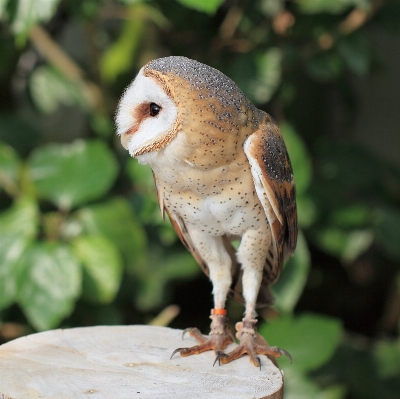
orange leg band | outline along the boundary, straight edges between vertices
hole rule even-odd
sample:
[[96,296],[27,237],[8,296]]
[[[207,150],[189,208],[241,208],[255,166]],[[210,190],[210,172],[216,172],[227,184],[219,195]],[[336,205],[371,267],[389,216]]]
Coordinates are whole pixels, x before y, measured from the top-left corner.
[[220,308],[215,308],[211,310],[211,315],[224,315],[224,317],[227,313],[228,312],[224,309]]

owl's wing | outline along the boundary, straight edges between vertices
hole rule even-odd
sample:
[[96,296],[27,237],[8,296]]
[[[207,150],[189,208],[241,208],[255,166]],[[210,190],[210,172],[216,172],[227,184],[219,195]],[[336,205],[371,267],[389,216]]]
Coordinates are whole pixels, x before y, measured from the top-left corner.
[[190,251],[193,256],[201,268],[204,273],[209,277],[209,269],[207,264],[200,254],[197,250],[195,245],[193,243],[189,233],[187,229],[183,219],[176,214],[171,213],[167,207],[165,209],[168,215],[171,223],[173,227],[179,238],[188,251]]
[[294,253],[297,240],[297,214],[295,196],[295,187],[292,169],[288,154],[279,128],[271,119],[267,118],[266,122],[260,124],[259,129],[247,138],[244,144],[244,150],[251,167],[251,171],[256,191],[272,230],[273,242],[273,258],[272,270],[266,268],[264,274],[263,285],[272,284],[278,277],[284,260]]

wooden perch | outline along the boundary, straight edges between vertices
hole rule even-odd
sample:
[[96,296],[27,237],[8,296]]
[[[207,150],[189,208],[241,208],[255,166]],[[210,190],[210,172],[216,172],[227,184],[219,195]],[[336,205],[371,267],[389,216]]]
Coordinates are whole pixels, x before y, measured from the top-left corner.
[[183,358],[177,354],[170,360],[171,353],[177,348],[194,345],[196,341],[187,334],[182,342],[182,331],[163,327],[135,325],[137,326],[104,326],[47,331],[20,338],[0,346],[0,399],[73,398],[168,398],[172,399],[195,398],[229,399],[283,398],[283,375],[266,356],[260,356],[262,366],[261,371],[252,364],[246,356],[228,364],[213,367],[215,356],[213,352],[207,352],[200,355]]

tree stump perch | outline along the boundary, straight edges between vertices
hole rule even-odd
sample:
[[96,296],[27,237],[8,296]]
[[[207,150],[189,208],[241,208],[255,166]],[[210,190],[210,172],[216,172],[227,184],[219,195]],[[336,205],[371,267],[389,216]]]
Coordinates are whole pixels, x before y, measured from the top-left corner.
[[[178,399],[185,398],[240,399],[283,398],[283,375],[266,356],[261,355],[261,371],[252,364],[247,355],[229,364],[213,367],[215,356],[213,352],[207,352],[197,356],[181,357],[178,353],[170,360],[171,353],[177,348],[195,345],[196,341],[187,335],[182,342],[182,331],[164,327],[133,325],[135,326],[103,326],[54,330],[35,334],[20,338],[0,346],[0,399],[77,398],[162,398]],[[232,350],[236,344],[232,344],[228,349]]]

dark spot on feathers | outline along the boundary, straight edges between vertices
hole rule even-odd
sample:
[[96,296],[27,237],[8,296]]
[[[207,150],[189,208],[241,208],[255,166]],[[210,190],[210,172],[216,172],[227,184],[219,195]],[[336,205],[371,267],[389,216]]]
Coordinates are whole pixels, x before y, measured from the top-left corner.
[[262,137],[264,145],[263,146],[263,154],[261,157],[265,167],[267,174],[270,179],[275,180],[281,183],[285,181],[290,182],[292,179],[292,170],[289,158],[283,140],[272,132],[270,132],[267,136],[263,135]]

